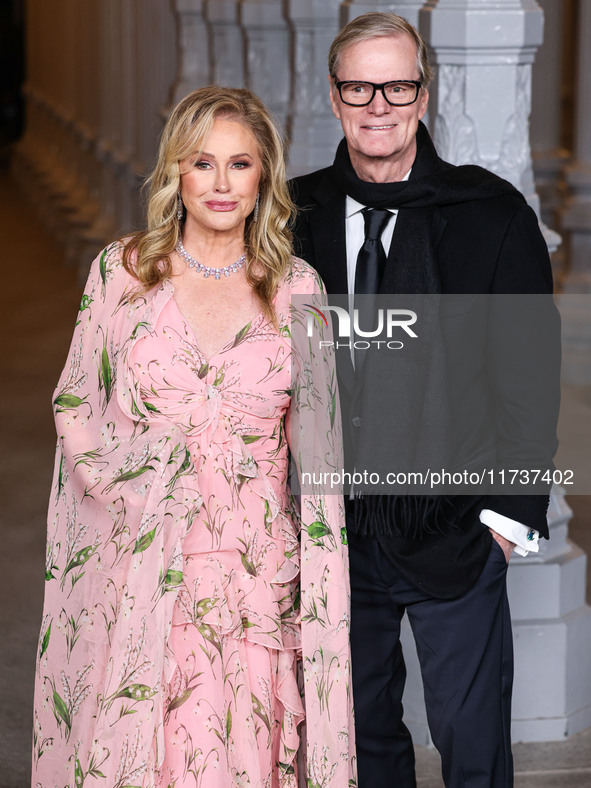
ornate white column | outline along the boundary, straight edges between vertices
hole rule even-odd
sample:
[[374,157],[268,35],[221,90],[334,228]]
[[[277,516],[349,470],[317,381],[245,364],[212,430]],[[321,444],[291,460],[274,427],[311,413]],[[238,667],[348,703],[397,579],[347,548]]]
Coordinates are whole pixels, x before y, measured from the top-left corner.
[[183,97],[195,89],[211,83],[212,70],[210,48],[210,33],[204,15],[205,0],[175,0],[176,13],[178,21],[178,52],[179,62],[178,71],[173,90],[172,103],[176,104]]
[[290,77],[289,58],[290,46],[289,31],[281,3],[271,0],[242,0],[240,11],[241,22],[246,42],[246,85],[262,99],[282,125],[285,126],[288,111],[290,90]]
[[337,145],[342,135],[340,124],[334,116],[330,107],[327,58],[330,46],[339,28],[340,0],[287,0],[289,22],[293,35],[295,68],[290,118],[291,146],[291,174],[297,175],[332,164]]
[[543,12],[535,0],[429,0],[421,13],[422,27],[435,54],[438,73],[438,89],[431,98],[431,110],[434,115],[435,140],[440,156],[453,163],[475,163],[492,170],[510,181],[523,192],[530,203],[538,209],[538,198],[534,191],[528,130],[528,121],[531,103],[531,68],[537,48],[543,41]]
[[405,18],[410,24],[419,30],[419,11],[425,4],[424,0],[398,0],[394,2],[391,0],[374,0],[374,2],[369,2],[366,0],[345,0],[341,4],[341,25],[346,24],[353,19],[363,14],[378,11],[390,13],[395,13]]
[[242,0],[204,0],[204,15],[210,26],[212,36],[211,41],[211,52],[213,69],[212,80],[215,84],[230,87],[244,87],[244,41],[239,19],[239,7]]
[[574,160],[566,169],[567,184],[570,188],[570,196],[563,217],[563,227],[570,232],[570,268],[567,285],[567,289],[587,293],[591,292],[591,48],[589,44],[591,40],[591,3],[586,0],[578,4],[578,58]]

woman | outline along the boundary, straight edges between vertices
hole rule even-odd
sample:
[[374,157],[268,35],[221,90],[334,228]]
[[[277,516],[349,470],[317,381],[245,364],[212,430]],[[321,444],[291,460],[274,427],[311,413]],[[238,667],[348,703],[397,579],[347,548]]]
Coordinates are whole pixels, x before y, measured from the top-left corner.
[[346,786],[352,774],[353,748],[349,678],[347,574],[340,497],[302,494],[298,513],[287,486],[289,437],[298,453],[333,464],[332,425],[335,421],[332,373],[325,360],[297,350],[292,336],[305,325],[304,312],[322,288],[313,269],[291,257],[288,224],[293,209],[285,188],[282,140],[262,103],[249,91],[209,87],[194,91],[175,108],[164,130],[150,191],[147,230],[106,248],[92,266],[67,363],[54,398],[59,445],[49,521],[45,608],[40,640],[36,695],[33,786],[80,786],[91,776],[96,786],[200,786],[297,786],[299,777],[319,786]]

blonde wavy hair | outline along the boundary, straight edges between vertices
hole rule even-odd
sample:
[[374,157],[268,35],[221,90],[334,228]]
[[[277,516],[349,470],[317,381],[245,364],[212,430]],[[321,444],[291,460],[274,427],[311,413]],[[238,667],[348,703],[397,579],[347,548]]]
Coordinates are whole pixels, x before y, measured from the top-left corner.
[[143,285],[144,292],[170,277],[172,269],[170,256],[182,235],[183,219],[177,219],[177,193],[180,187],[180,162],[202,150],[216,119],[231,118],[243,123],[255,137],[262,165],[259,187],[259,210],[256,222],[252,213],[247,219],[245,229],[246,275],[267,317],[275,321],[273,300],[278,284],[291,265],[292,239],[290,224],[295,211],[286,183],[285,166],[285,149],[283,137],[269,111],[258,97],[249,90],[209,86],[194,91],[182,100],[173,110],[162,133],[156,164],[148,180],[147,228],[126,238],[123,256],[124,267]]

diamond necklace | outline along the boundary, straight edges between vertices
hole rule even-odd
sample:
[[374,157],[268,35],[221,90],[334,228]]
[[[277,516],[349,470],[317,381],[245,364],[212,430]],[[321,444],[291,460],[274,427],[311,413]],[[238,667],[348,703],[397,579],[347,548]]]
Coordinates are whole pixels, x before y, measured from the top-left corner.
[[222,275],[227,277],[232,273],[236,273],[244,264],[246,260],[246,254],[242,254],[240,258],[234,263],[224,267],[218,268],[206,266],[200,263],[191,256],[185,249],[181,240],[179,238],[176,249],[179,254],[187,263],[190,268],[194,268],[196,272],[203,272],[205,279],[211,275],[218,281]]

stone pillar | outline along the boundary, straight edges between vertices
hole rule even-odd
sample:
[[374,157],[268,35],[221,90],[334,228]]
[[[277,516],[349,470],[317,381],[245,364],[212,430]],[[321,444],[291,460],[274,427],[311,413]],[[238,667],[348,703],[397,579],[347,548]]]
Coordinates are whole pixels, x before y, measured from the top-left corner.
[[77,66],[70,69],[69,80],[71,130],[63,183],[67,184],[65,200],[69,205],[67,221],[62,223],[67,261],[75,266],[87,262],[80,239],[88,233],[98,214],[101,196],[102,174],[98,156],[101,144],[102,95],[103,77],[95,63],[104,64],[104,47],[106,43],[102,21],[103,7],[95,1],[83,6],[71,2],[68,23],[68,38],[61,43],[67,50],[73,51],[72,62]]
[[479,0],[430,0],[422,13],[424,29],[435,52],[438,75],[438,90],[431,108],[435,114],[435,140],[440,156],[453,163],[477,163],[508,179],[535,202],[528,135],[528,119],[531,102],[531,65],[537,48],[542,42],[543,14],[537,3],[526,0],[506,0],[502,2],[483,2]]
[[410,24],[419,30],[419,11],[425,4],[424,0],[398,0],[393,2],[392,0],[374,0],[374,2],[369,2],[366,0],[345,0],[341,4],[341,25],[344,25],[353,19],[363,14],[378,11],[390,13],[395,13],[405,18]]
[[[431,94],[431,113],[434,118],[434,134],[436,147],[443,158],[455,164],[468,163],[479,164],[513,183],[523,194],[540,217],[540,202],[534,186],[529,131],[529,117],[531,105],[531,70],[536,51],[543,39],[543,12],[535,0],[429,0],[420,14],[420,28],[434,52],[438,75],[436,88]],[[559,246],[560,236],[543,226],[543,231],[552,252]]]
[[564,0],[537,0],[544,10],[544,41],[537,53],[533,71],[531,124],[530,125],[534,171],[536,186],[540,196],[542,215],[545,222],[555,222],[558,210],[562,202],[562,171],[571,153],[563,148],[562,133],[563,112],[562,107],[562,88],[564,76],[563,62]]
[[[158,0],[151,0],[152,9],[152,20],[148,23],[150,32],[148,46],[153,53],[155,47],[158,53],[158,59],[152,58],[152,72],[157,84],[157,96],[160,103],[159,112],[163,121],[168,115],[170,107],[176,103],[174,92],[177,85],[177,74],[180,58],[180,41],[178,25],[178,19],[174,18],[172,8],[167,4],[163,4]],[[153,155],[153,146],[148,139],[154,135],[143,133],[142,163],[148,163]],[[207,56],[204,57],[204,49],[198,45],[197,52],[198,58],[203,58],[207,65]],[[171,74],[176,77],[171,84]],[[187,92],[195,88],[190,88]]]
[[[78,124],[78,132],[84,140],[87,150],[93,152],[96,144],[100,113],[100,106],[99,101],[101,77],[99,70],[95,66],[95,60],[98,56],[101,42],[98,22],[100,17],[100,0],[91,0],[87,5],[87,9],[82,8],[79,3],[72,3],[72,10],[77,16],[79,40],[76,45],[80,70],[75,80],[76,88],[76,111],[79,119]],[[96,173],[92,172],[93,184],[96,184]]]
[[204,13],[211,30],[212,80],[214,84],[230,87],[244,87],[244,42],[243,35],[239,22],[239,7],[242,0],[204,0]]
[[210,33],[204,17],[204,10],[205,0],[175,0],[178,30],[178,52],[179,64],[172,97],[172,103],[176,104],[182,98],[196,88],[201,87],[210,83],[212,71],[211,56],[209,47]]
[[[94,20],[100,32],[100,48],[96,55],[101,77],[96,101],[99,109],[99,119],[96,130],[97,138],[95,148],[90,155],[80,154],[85,161],[83,166],[89,173],[89,182],[81,201],[82,207],[68,245],[68,256],[79,265],[82,274],[101,246],[115,235],[117,227],[118,182],[119,166],[123,164],[122,155],[121,135],[131,108],[125,109],[124,90],[128,72],[125,66],[125,46],[129,23],[124,17],[129,14],[129,7],[124,8],[114,0],[103,0],[100,7],[100,16]],[[90,173],[96,168],[98,172],[97,183]]]
[[274,0],[243,0],[240,11],[241,23],[245,34],[246,50],[246,85],[262,99],[284,128],[288,112],[290,89],[290,78],[289,57],[290,47],[289,30],[283,11],[282,5]]
[[289,23],[293,32],[295,66],[289,127],[291,139],[291,174],[295,176],[332,164],[335,151],[342,134],[340,123],[334,116],[330,107],[327,59],[330,46],[339,28],[340,0],[287,0]]
[[570,267],[566,290],[591,293],[591,48],[589,44],[591,37],[591,3],[587,1],[578,3],[578,58],[574,159],[566,169],[566,180],[571,192],[563,216],[563,228],[569,232],[570,250]]

